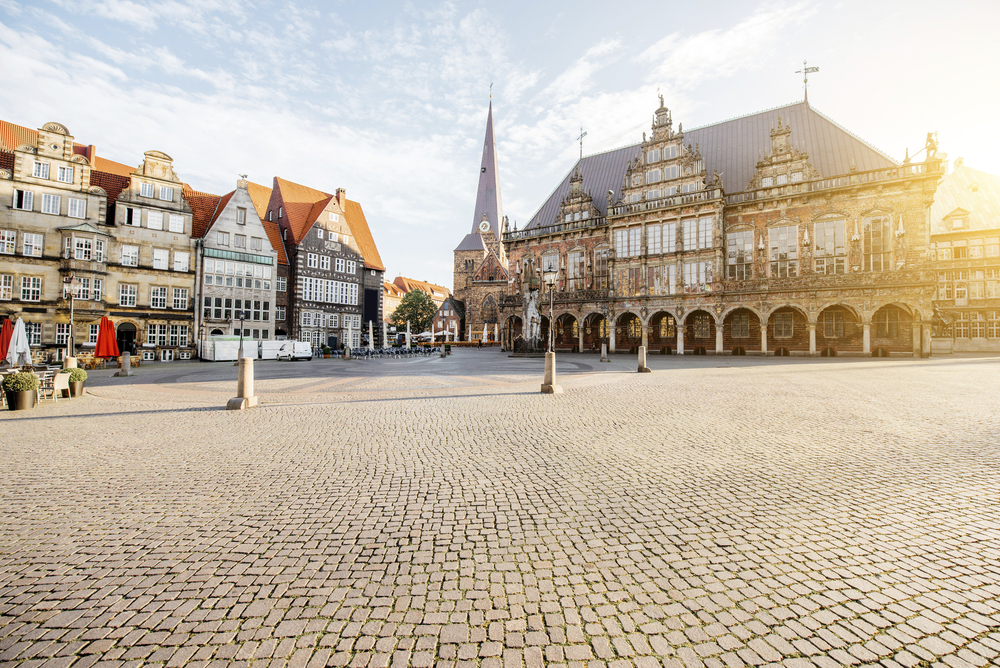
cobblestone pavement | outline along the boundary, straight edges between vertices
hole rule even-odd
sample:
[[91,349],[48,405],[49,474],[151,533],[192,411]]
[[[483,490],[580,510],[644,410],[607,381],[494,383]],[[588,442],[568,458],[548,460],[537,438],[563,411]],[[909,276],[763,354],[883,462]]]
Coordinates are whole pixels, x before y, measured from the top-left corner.
[[625,668],[768,665],[1000,666],[1000,359],[815,360],[740,358],[650,358],[653,374],[636,374],[634,355],[601,365],[594,356],[560,355],[562,395],[539,395],[542,360],[509,360],[497,351],[460,350],[449,359],[258,364],[259,407],[243,413],[220,410],[236,384],[232,366],[178,363],[142,368],[134,379],[113,379],[110,371],[91,372],[87,396],[0,417],[0,666],[414,666]]

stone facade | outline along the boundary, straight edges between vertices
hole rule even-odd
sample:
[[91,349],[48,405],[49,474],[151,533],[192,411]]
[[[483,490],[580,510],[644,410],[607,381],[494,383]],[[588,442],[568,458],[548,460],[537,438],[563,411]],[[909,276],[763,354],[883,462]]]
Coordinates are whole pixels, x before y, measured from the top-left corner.
[[73,306],[74,342],[81,355],[94,346],[100,317],[109,316],[117,327],[119,347],[150,359],[167,360],[190,357],[193,351],[193,310],[194,266],[191,212],[181,194],[182,184],[173,169],[172,158],[158,151],[147,152],[142,163],[134,170],[103,160],[119,169],[116,174],[96,170],[91,163],[97,159],[93,147],[83,149],[64,126],[50,122],[37,131],[37,141],[20,144],[0,158],[0,198],[11,203],[0,211],[0,301],[10,318],[25,319],[36,360],[61,360],[70,334],[70,302],[64,285],[70,286],[77,297]]
[[207,337],[217,335],[240,335],[240,311],[245,313],[243,336],[256,340],[274,338],[274,310],[276,303],[277,252],[273,248],[248,191],[248,182],[241,179],[233,192],[217,199],[212,216],[198,245],[197,292],[196,304],[200,305],[196,312],[197,329]]
[[[551,266],[557,273],[554,297],[555,347],[568,350],[596,350],[606,341],[612,351],[630,352],[645,344],[653,352],[691,354],[868,355],[929,354],[934,280],[927,258],[928,209],[943,171],[934,146],[924,163],[888,164],[878,169],[821,174],[780,116],[768,135],[766,155],[750,157],[750,177],[743,191],[727,193],[717,169],[711,172],[696,142],[693,147],[662,102],[654,116],[651,135],[635,146],[619,171],[618,195],[609,190],[604,217],[586,190],[586,160],[570,175],[567,194],[547,210],[555,215],[504,237],[515,278],[501,303],[505,346],[536,348],[548,338],[548,298],[543,285],[543,271]],[[744,150],[739,146],[713,146],[713,153]],[[733,138],[707,128],[700,136]]]
[[465,236],[454,252],[453,277],[453,296],[464,304],[465,328],[461,335],[463,340],[476,340],[483,339],[494,340],[498,331],[500,319],[499,303],[508,286],[507,251],[502,238],[508,227],[508,220],[503,214],[493,126],[492,109],[490,105],[472,231]]

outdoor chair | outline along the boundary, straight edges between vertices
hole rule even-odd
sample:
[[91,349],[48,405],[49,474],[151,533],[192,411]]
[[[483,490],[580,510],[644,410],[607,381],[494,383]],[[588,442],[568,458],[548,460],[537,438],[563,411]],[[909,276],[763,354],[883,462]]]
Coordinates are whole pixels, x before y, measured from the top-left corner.
[[53,400],[58,401],[58,399],[64,390],[66,390],[68,395],[70,373],[59,373],[57,372],[54,377],[53,382],[53,389],[52,396]]
[[41,372],[35,372],[35,375],[39,377],[39,382],[37,390],[37,398],[39,402],[44,398],[44,394],[48,393],[50,398],[54,398],[54,378],[57,372],[46,370]]

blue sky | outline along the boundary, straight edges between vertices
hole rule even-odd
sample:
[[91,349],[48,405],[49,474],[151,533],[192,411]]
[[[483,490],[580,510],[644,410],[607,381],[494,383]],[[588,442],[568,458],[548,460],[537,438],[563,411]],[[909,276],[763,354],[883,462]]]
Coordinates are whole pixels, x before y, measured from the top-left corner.
[[692,128],[802,99],[801,60],[821,68],[809,81],[812,105],[895,159],[922,148],[927,131],[938,131],[942,150],[974,167],[1000,174],[1000,136],[986,119],[995,117],[1000,42],[993,33],[1000,17],[1000,3],[992,2],[777,2],[442,2],[329,2],[206,0],[0,0],[0,118],[32,128],[56,120],[106,158],[137,165],[144,151],[158,148],[174,157],[177,174],[197,189],[219,193],[231,191],[240,172],[267,186],[276,175],[330,192],[341,186],[364,207],[391,280],[398,274],[451,286],[452,250],[471,227],[491,80],[505,214],[523,226],[574,163],[580,126],[586,128],[585,154],[640,141],[661,91],[676,121]]

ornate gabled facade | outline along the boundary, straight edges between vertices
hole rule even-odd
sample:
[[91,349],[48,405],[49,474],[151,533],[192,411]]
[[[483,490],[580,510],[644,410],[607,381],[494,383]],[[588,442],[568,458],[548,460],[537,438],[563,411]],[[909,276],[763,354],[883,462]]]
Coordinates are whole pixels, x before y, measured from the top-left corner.
[[[136,169],[97,157],[95,147],[76,144],[70,132],[60,123],[48,123],[36,131],[2,122],[3,137],[18,136],[18,145],[0,150],[0,198],[11,204],[0,208],[0,306],[10,318],[21,317],[25,320],[35,360],[61,360],[71,335],[81,355],[94,345],[101,316],[109,316],[116,325],[119,348],[146,358],[168,361],[193,355],[193,312],[191,302],[194,280],[191,210],[181,195],[182,184],[174,171],[171,157],[158,151],[149,151]],[[74,329],[71,334],[69,290],[76,295],[72,308]]]
[[507,230],[508,220],[503,214],[491,106],[490,104],[472,229],[454,251],[453,292],[455,298],[465,304],[465,330],[459,334],[465,340],[484,339],[492,340],[498,325],[500,296],[506,291],[509,278],[506,249],[502,239]]
[[[894,162],[803,102],[685,132],[660,99],[650,131],[639,144],[581,159],[523,230],[504,235],[515,278],[500,304],[506,346],[540,349],[548,338],[548,307],[540,272],[551,266],[559,272],[554,296],[555,346],[570,350],[595,350],[605,341],[613,351],[634,351],[640,344],[662,353],[849,355],[929,354],[934,282],[926,252],[928,210],[942,172],[942,159],[931,146],[924,163]],[[606,196],[590,201],[588,191],[606,192]]]

